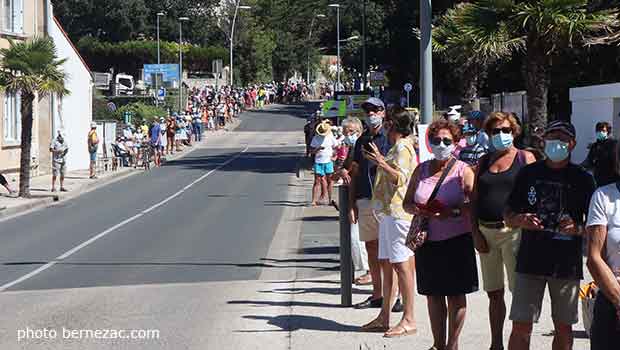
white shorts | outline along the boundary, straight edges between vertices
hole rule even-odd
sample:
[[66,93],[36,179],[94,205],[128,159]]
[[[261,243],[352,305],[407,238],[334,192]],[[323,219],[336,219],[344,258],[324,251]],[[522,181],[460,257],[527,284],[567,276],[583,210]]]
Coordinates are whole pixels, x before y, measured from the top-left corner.
[[391,216],[382,216],[379,226],[378,253],[378,260],[389,260],[390,263],[399,263],[406,262],[414,253],[405,244],[407,235],[410,228],[411,222],[406,220],[397,219]]

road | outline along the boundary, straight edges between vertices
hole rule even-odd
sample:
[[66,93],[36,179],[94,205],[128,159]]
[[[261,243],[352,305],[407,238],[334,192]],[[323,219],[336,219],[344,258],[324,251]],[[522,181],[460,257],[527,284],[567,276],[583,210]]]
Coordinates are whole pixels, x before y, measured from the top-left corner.
[[[268,110],[244,114],[241,126],[234,132],[195,150],[186,157],[149,172],[129,177],[60,204],[0,222],[0,305],[4,311],[0,319],[0,349],[25,348],[108,348],[105,343],[69,343],[30,338],[16,343],[18,331],[25,328],[81,328],[120,327],[110,322],[102,322],[102,317],[140,320],[129,327],[153,325],[152,319],[166,314],[168,306],[179,312],[179,297],[187,293],[209,299],[209,295],[186,286],[208,286],[214,297],[222,293],[220,289],[240,281],[258,280],[263,270],[273,265],[267,257],[285,209],[282,205],[291,190],[289,181],[295,174],[303,147],[303,125],[309,108],[302,106],[271,106]],[[147,287],[168,286],[165,293],[156,292],[157,297],[135,290],[153,291]],[[153,344],[123,343],[120,348],[152,348]],[[197,321],[189,318],[174,327],[191,329]],[[168,349],[173,335],[156,343]],[[158,311],[147,311],[151,302],[158,302]],[[185,339],[188,345],[199,341]],[[196,348],[180,345],[171,348]]]

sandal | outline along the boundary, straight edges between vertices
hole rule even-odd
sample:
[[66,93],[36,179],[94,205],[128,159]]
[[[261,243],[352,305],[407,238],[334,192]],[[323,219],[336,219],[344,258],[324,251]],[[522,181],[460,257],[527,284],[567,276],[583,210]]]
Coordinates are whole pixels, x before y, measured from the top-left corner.
[[377,318],[370,322],[370,323],[366,324],[361,327],[361,331],[366,332],[387,332],[389,328],[389,326],[385,326],[380,318]]
[[397,325],[397,326],[389,330],[384,334],[384,338],[394,338],[406,336],[411,335],[413,335],[417,333],[417,328],[413,328],[409,329],[402,325]]
[[372,283],[372,278],[370,274],[368,273],[365,274],[355,279],[354,284],[360,286],[371,285]]

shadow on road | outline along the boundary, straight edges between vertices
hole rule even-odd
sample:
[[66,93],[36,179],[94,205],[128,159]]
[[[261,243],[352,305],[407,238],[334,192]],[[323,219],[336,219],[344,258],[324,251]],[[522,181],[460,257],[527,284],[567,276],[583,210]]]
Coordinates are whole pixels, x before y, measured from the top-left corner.
[[[296,166],[299,160],[299,152],[291,151],[277,151],[261,151],[247,152],[240,155],[237,159],[218,169],[218,172],[246,172],[270,174],[292,174],[297,172]],[[190,169],[208,171],[216,169],[233,157],[239,155],[239,151],[209,156],[189,156],[179,160],[168,163],[163,167],[181,167],[186,169]]]

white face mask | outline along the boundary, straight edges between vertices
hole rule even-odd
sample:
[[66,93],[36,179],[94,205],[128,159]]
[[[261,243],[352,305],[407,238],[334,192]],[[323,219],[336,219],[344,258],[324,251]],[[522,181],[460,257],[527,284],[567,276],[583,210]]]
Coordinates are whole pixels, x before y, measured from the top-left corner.
[[443,161],[444,160],[448,159],[452,154],[455,148],[455,146],[456,145],[452,144],[446,147],[443,143],[443,142],[438,145],[431,145],[431,150],[435,158],[435,159]]
[[368,117],[369,126],[374,129],[378,127],[383,124],[383,118],[380,116],[376,115],[372,115]]
[[453,114],[448,116],[449,121],[454,122],[452,123],[456,123],[460,121],[460,115],[458,114]]

